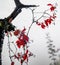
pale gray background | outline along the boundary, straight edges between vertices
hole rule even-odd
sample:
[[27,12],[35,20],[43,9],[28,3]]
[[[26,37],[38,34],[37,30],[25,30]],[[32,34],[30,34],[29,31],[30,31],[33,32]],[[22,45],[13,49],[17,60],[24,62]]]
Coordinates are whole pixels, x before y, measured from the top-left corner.
[[[51,37],[54,41],[53,45],[54,44],[55,44],[57,49],[58,48],[60,47],[60,0],[21,0],[22,3],[27,4],[33,4],[40,5],[39,9],[38,7],[37,10],[38,11],[40,12],[43,11],[47,8],[46,4],[48,3],[52,3],[53,4],[57,2],[58,3],[57,12],[57,17],[55,21],[56,23],[55,27],[53,24],[49,26],[49,28],[44,29],[44,30],[39,27],[35,24],[34,23],[32,27],[29,35],[31,39],[35,40],[34,41],[32,44],[31,43],[29,48],[31,52],[32,51],[36,56],[34,59],[33,57],[29,59],[29,65],[49,65],[50,60],[48,58],[47,49],[46,45],[47,47],[46,41],[47,41],[45,37],[46,37],[46,33],[49,32]],[[31,18],[32,15],[30,10],[28,9],[22,9],[22,13],[19,14],[13,22],[13,24],[17,26],[17,27],[21,29],[25,26],[28,30],[29,24],[31,24],[31,22],[32,16]],[[0,18],[4,18],[8,16],[9,16],[10,13],[14,10],[15,6],[14,0],[0,0]],[[2,55],[2,59],[3,65],[10,65],[10,61],[8,53],[7,38],[8,37],[5,37],[3,49]],[[19,65],[19,63],[16,59],[16,65]]]

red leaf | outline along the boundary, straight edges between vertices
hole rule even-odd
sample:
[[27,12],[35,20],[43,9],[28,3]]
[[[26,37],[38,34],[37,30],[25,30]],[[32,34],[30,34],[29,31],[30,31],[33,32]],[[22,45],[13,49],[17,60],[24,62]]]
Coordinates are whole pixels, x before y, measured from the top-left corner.
[[50,6],[54,6],[50,3],[46,5]]
[[18,39],[16,42],[19,49],[21,47],[20,43],[21,43]]
[[26,30],[25,26],[24,29],[23,28],[22,32],[23,34]]
[[20,33],[20,30],[16,30],[14,33],[15,37],[16,36]]
[[52,19],[50,18],[48,19],[46,19],[45,22],[46,26],[48,26],[48,24],[51,24]]
[[19,39],[19,40],[16,41],[18,48],[22,47],[20,46],[25,46],[25,44],[24,40]]
[[11,62],[11,65],[14,65],[14,62]]
[[41,28],[45,29],[45,26],[42,22],[41,24]]
[[52,11],[53,11],[57,8],[51,4],[46,4],[49,6],[51,6],[50,9]]
[[52,11],[53,11],[57,8],[52,6],[50,9]]
[[28,36],[24,34],[23,39],[24,37],[24,40],[28,42],[29,40]]
[[46,27],[47,25],[48,27],[49,22],[50,23],[52,22],[48,20],[50,19],[45,20]]
[[39,26],[42,25],[38,22],[35,23]]
[[26,50],[26,54],[28,54],[28,50]]
[[21,64],[25,61],[23,60],[20,61],[21,65],[23,65]]
[[27,54],[24,54],[23,59],[24,60],[28,59],[27,58]]

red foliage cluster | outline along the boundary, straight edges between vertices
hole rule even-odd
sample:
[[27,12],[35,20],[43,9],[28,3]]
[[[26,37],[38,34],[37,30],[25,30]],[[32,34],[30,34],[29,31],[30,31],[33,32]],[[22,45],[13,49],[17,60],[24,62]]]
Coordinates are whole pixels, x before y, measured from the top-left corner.
[[[28,63],[28,59],[31,55],[32,56],[34,55],[30,52],[28,51],[30,50],[26,50],[26,52],[22,57],[23,61],[27,60]],[[22,60],[21,59],[21,61],[22,61]]]
[[19,49],[22,45],[24,47],[27,42],[29,41],[29,37],[25,34],[25,29],[26,31],[25,27],[21,32],[21,34],[19,30],[17,30],[14,32],[14,36],[15,34],[17,36],[19,33],[18,41],[17,39],[16,43]]
[[[15,36],[18,36],[18,40],[16,42],[17,47],[20,49],[21,47],[24,48],[29,40],[29,38],[25,33],[26,29],[25,28],[21,31],[19,30],[15,30],[14,33]],[[32,56],[32,52],[31,54],[27,49],[23,51],[25,51],[25,53],[23,54],[17,53],[17,56],[15,53],[13,57],[15,58],[13,59],[19,59],[17,60],[21,59],[20,60],[21,65],[22,65],[25,60],[27,60],[28,63],[28,55],[29,57]],[[11,62],[11,65],[14,65],[14,62]]]
[[51,4],[48,4],[48,6],[52,6],[50,8],[51,11],[53,11],[57,8]]
[[[22,62],[26,62],[24,61],[28,62],[28,58],[31,56],[33,56],[33,54],[27,49],[26,49],[24,54],[17,53],[17,56],[15,53],[14,58],[17,59],[20,61],[21,65],[24,63]],[[12,60],[11,65],[14,65],[14,62]],[[19,60],[19,59],[20,59],[21,60]]]
[[53,16],[51,16],[45,20],[43,21],[45,22],[39,23],[41,22],[37,22],[35,23],[39,26],[41,26],[41,28],[45,29],[45,27],[46,27],[54,21],[52,20],[56,18],[56,17],[53,13]]
[[[54,13],[52,13],[54,14],[45,20],[43,21],[45,22],[39,23],[41,22],[37,22],[35,23],[39,26],[41,26],[41,28],[45,29],[45,26],[46,28],[49,24],[53,23],[52,22],[56,17]],[[47,4],[49,7],[50,5],[50,8],[51,12],[55,10],[57,8],[51,4]]]

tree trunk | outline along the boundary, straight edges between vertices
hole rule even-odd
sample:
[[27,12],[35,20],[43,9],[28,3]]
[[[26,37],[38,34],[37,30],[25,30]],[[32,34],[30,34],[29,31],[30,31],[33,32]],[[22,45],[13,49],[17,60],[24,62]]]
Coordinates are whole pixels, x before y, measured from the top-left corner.
[[[0,33],[0,65],[2,65],[2,52],[3,48],[2,50],[4,38],[4,32],[2,30]],[[2,33],[1,34],[1,32],[2,32]]]
[[2,52],[3,40],[0,40],[0,65],[2,65]]

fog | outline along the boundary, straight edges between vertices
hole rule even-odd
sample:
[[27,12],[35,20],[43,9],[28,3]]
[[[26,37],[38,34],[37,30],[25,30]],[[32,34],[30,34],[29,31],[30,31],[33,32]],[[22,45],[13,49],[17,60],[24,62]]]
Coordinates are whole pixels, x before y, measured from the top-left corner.
[[[47,57],[49,57],[48,52],[47,44],[46,41],[47,43],[46,34],[49,33],[52,40],[53,40],[53,44],[56,45],[56,48],[60,48],[60,0],[22,0],[20,1],[24,4],[29,4],[33,5],[31,4],[39,5],[41,6],[37,8],[36,11],[41,12],[45,10],[46,10],[47,6],[48,3],[52,3],[53,4],[57,3],[58,4],[57,9],[57,17],[55,21],[55,25],[52,24],[48,26],[50,27],[48,28],[43,29],[36,25],[37,24],[33,24],[33,26],[32,26],[30,31],[29,34],[30,40],[31,38],[34,42],[30,44],[29,49],[31,52],[34,52],[32,53],[36,55],[35,59],[34,57],[29,58],[29,63],[27,64],[32,65],[49,65],[50,61],[51,62],[49,58]],[[31,10],[27,8],[26,10],[25,8],[21,10],[23,11],[14,19],[12,23],[19,29],[23,29],[25,25],[26,28],[27,30],[30,25],[32,21],[32,15]],[[0,18],[2,18],[2,19],[9,16],[13,10],[14,10],[15,6],[14,0],[0,0]],[[10,65],[10,61],[8,51],[7,41],[7,37],[5,35],[4,40],[3,48],[2,55],[2,65]],[[19,65],[20,64],[16,59],[16,64],[14,65]],[[60,55],[60,52],[59,53]]]

